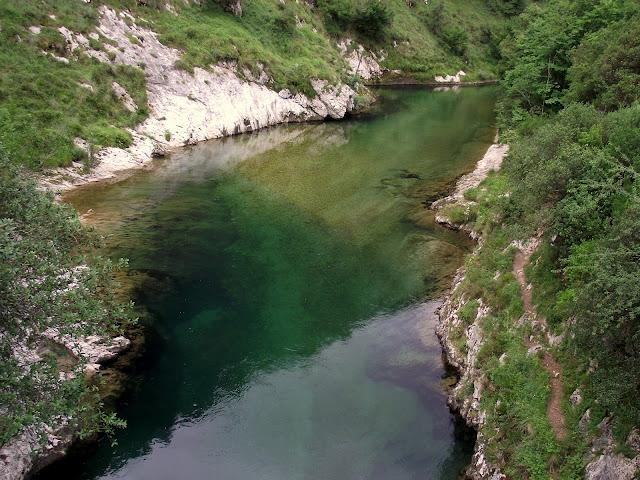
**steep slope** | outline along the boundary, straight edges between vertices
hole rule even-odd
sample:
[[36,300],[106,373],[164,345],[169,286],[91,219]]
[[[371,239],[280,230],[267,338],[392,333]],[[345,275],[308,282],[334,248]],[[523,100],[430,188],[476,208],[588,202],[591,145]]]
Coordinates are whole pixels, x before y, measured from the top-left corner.
[[476,251],[468,258],[441,313],[440,336],[451,363],[459,369],[460,380],[451,393],[451,402],[478,431],[478,444],[468,476],[475,479],[521,478],[544,479],[636,479],[640,465],[639,429],[638,312],[640,308],[638,289],[638,189],[640,122],[639,94],[638,1],[578,2],[559,0],[527,8],[514,22],[512,31],[502,44],[504,76],[501,106],[502,139],[509,140],[510,152],[500,173],[490,175],[480,186],[471,188],[438,213],[443,222],[475,232],[482,239]]

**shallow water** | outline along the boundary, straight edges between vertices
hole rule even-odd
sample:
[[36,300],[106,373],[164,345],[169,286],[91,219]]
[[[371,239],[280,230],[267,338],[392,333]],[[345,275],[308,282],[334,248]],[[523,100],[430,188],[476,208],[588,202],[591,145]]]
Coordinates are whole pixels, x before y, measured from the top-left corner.
[[462,173],[471,169],[492,141],[494,90],[486,88],[443,92],[423,90],[383,90],[382,112],[372,118],[310,125],[285,126],[194,146],[118,184],[85,188],[66,197],[107,236],[110,255],[129,257],[132,270],[144,273],[137,289],[137,302],[151,312],[146,349],[120,413],[130,426],[116,435],[117,447],[105,443],[46,472],[43,478],[209,479],[237,480],[298,479],[454,479],[470,457],[469,442],[457,436],[441,384],[444,371],[433,329],[435,302],[428,300],[445,286],[469,245],[465,238],[436,226],[424,203]]

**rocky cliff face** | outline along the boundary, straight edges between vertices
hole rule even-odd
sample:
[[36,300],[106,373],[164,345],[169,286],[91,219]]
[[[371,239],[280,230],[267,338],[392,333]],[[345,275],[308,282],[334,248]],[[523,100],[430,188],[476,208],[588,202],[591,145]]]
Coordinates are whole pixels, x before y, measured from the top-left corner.
[[[452,332],[463,327],[463,323],[459,317],[459,313],[468,299],[458,293],[458,289],[464,278],[465,273],[464,268],[460,268],[456,274],[451,289],[438,313],[439,319],[436,329],[436,333],[442,345],[447,362],[457,370],[459,380],[449,393],[448,404],[455,411],[459,413],[469,426],[478,431],[484,422],[485,414],[480,407],[480,402],[484,383],[483,378],[484,374],[477,364],[478,354],[482,345],[482,331],[480,323],[488,312],[488,307],[480,304],[475,320],[465,330],[464,334],[466,354],[453,339]],[[465,478],[472,480],[505,480],[506,476],[500,472],[500,469],[488,460],[485,453],[486,443],[481,432],[478,432],[472,460],[465,472]]]
[[[229,135],[252,131],[265,127],[282,123],[342,118],[353,110],[356,92],[345,84],[332,85],[321,79],[312,79],[311,84],[316,94],[312,99],[300,93],[294,94],[285,89],[277,92],[269,88],[270,78],[262,68],[257,76],[233,63],[213,64],[209,69],[195,68],[192,73],[176,68],[182,52],[162,44],[154,31],[136,24],[136,19],[125,12],[119,12],[104,6],[99,9],[100,20],[96,31],[87,36],[74,33],[63,27],[59,31],[66,38],[67,48],[72,55],[86,54],[104,62],[144,67],[150,116],[132,131],[133,143],[129,148],[104,148],[93,155],[97,164],[88,175],[80,167],[57,169],[43,182],[45,187],[60,191],[88,182],[111,178],[124,171],[145,166],[154,155],[162,155],[172,148]],[[360,59],[354,73],[368,79],[382,72],[371,54],[356,49],[349,54],[357,53]],[[98,34],[110,40],[112,44],[105,43],[106,52],[91,48],[89,38]],[[113,90],[128,108],[134,108],[126,91],[118,84]],[[82,145],[82,139],[77,139],[77,144]]]

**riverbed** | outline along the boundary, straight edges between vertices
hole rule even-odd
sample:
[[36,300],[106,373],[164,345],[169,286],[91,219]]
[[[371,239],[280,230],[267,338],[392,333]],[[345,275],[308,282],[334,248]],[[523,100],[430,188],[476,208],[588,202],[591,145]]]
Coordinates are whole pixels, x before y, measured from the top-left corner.
[[472,444],[457,431],[455,420],[447,408],[443,380],[446,375],[434,331],[438,298],[471,244],[463,235],[436,226],[427,201],[443,194],[456,178],[473,168],[493,140],[495,91],[490,87],[443,91],[420,89],[382,89],[380,111],[365,118],[319,124],[282,126],[189,147],[117,184],[83,187],[64,198],[106,237],[106,255],[128,258],[136,280],[135,301],[145,312],[146,345],[119,410],[129,427],[99,445],[44,472],[43,478],[96,479],[196,479],[247,480],[454,479],[470,459]]

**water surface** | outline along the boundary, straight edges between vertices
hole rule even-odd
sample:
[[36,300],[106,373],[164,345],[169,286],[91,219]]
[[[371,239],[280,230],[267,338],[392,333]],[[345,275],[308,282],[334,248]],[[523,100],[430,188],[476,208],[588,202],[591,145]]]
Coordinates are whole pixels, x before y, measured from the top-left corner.
[[117,447],[104,442],[92,453],[73,458],[46,474],[51,478],[114,479],[198,479],[247,480],[454,479],[470,457],[469,444],[455,435],[454,422],[446,406],[441,380],[444,372],[433,330],[435,302],[428,300],[445,286],[469,244],[465,238],[436,226],[424,202],[479,160],[493,138],[493,90],[485,88],[443,92],[420,90],[383,90],[383,113],[367,119],[281,127],[206,143],[177,153],[154,168],[119,183],[80,190],[67,198],[108,237],[109,254],[128,257],[133,271],[142,272],[136,302],[151,312],[147,345],[130,392],[119,412],[130,426],[116,435]]

